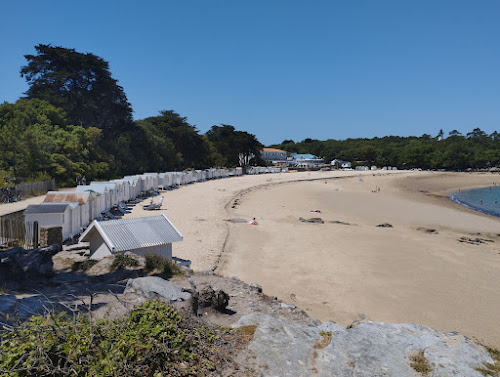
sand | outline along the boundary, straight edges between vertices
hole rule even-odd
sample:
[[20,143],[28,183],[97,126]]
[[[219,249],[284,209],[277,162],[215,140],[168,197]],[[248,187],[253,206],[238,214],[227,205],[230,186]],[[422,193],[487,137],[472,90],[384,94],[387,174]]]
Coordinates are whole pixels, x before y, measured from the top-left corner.
[[[444,331],[458,331],[489,345],[500,347],[500,330],[497,325],[500,310],[500,219],[463,208],[447,199],[446,194],[456,190],[500,183],[500,176],[488,173],[392,172],[347,172],[295,173],[238,177],[190,185],[164,194],[167,209],[154,214],[165,213],[184,236],[184,241],[174,244],[174,255],[191,261],[194,270],[214,269],[223,276],[237,276],[245,281],[259,283],[266,293],[299,306],[315,319],[336,321],[345,327],[358,319],[400,323],[417,323]],[[321,217],[325,224],[309,224],[297,221],[299,217]],[[258,226],[223,221],[230,219],[249,219],[257,217]],[[153,214],[137,206],[129,216],[145,216]],[[466,243],[477,238],[494,242]],[[383,223],[390,223],[393,227],[376,227]],[[318,208],[322,213],[308,212]]]

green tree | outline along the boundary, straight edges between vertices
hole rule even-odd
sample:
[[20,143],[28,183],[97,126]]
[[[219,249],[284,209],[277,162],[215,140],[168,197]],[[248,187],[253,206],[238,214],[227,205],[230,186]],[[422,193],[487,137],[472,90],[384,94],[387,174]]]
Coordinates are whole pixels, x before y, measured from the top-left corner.
[[219,126],[214,125],[206,134],[207,137],[213,144],[218,153],[224,158],[224,165],[229,167],[240,166],[240,161],[242,162],[251,164],[252,162],[261,164],[265,164],[260,158],[260,153],[263,147],[263,145],[257,140],[255,136],[243,131],[236,131],[233,126],[223,124]]
[[[167,159],[171,159],[170,169],[175,168],[177,169],[186,167],[199,168],[206,168],[211,166],[210,147],[206,138],[199,134],[195,126],[189,124],[186,117],[182,117],[177,113],[172,110],[160,111],[160,115],[155,117],[150,117],[135,123],[147,132],[150,139],[154,134],[158,138],[163,139],[166,143],[171,145],[175,151],[176,157],[172,156],[171,152],[162,151],[168,155],[164,155]],[[160,154],[159,158],[164,159]]]
[[35,98],[45,100],[66,112],[69,124],[78,125],[85,128],[94,127],[106,130],[106,132],[120,130],[132,121],[132,111],[122,87],[118,85],[117,80],[113,79],[109,70],[109,64],[101,58],[90,53],[83,54],[71,49],[40,44],[35,47],[37,55],[24,55],[28,62],[21,70],[21,76],[26,78],[29,88],[26,94],[29,99]]

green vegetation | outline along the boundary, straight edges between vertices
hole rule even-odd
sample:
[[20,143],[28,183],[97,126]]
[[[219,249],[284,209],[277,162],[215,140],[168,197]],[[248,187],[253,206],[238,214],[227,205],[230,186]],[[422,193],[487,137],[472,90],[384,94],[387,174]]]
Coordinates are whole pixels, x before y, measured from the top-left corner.
[[332,332],[330,331],[324,332],[326,331],[320,331],[319,336],[320,334],[321,338],[314,346],[315,349],[322,349],[326,347],[330,344],[333,337],[332,334]]
[[72,267],[72,271],[75,272],[81,271],[84,272],[88,270],[98,263],[98,260],[90,259],[83,261],[75,262]]
[[37,376],[206,376],[220,366],[226,342],[224,338],[228,333],[226,329],[198,324],[181,317],[177,311],[161,301],[147,301],[125,317],[113,320],[92,320],[90,316],[80,316],[72,317],[64,313],[33,317],[16,329],[1,334],[0,353],[0,377]]
[[[203,136],[186,118],[171,110],[160,111],[158,115],[135,121],[124,90],[112,76],[107,61],[90,53],[80,53],[72,49],[38,44],[35,55],[26,55],[27,64],[21,68],[21,75],[25,77],[29,86],[25,97],[14,103],[0,103],[0,185],[4,176],[37,181],[41,172],[47,177],[56,178],[58,185],[72,185],[77,176],[86,176],[87,180],[106,179],[149,171],[165,171],[189,168],[229,167],[265,164],[260,158],[261,143],[253,135],[225,124],[215,125]],[[463,170],[469,168],[487,168],[500,165],[500,133],[494,132],[489,136],[477,128],[464,136],[454,129],[445,139],[442,129],[436,136],[404,137],[391,136],[371,139],[328,140],[324,141],[308,139],[298,143],[288,140],[273,146],[290,152],[315,154],[328,161],[336,158],[362,164],[408,168]]]
[[164,258],[158,255],[147,255],[145,258],[145,267],[146,271],[154,273],[166,278],[168,278],[174,275],[183,273],[179,266],[172,261],[166,258]]
[[415,354],[410,356],[409,358],[410,362],[410,366],[417,372],[424,376],[427,376],[432,370],[432,368],[428,362],[424,355],[424,350],[420,350]]
[[495,376],[500,373],[500,350],[485,346],[485,347],[489,353],[494,362],[493,364],[487,363],[485,364],[483,368],[477,368],[476,370],[482,373],[483,375],[488,376]]
[[[101,58],[90,53],[83,54],[71,49],[41,44],[35,47],[36,55],[26,55],[27,64],[21,68],[21,75],[26,78],[29,87],[25,97],[12,104],[6,102],[0,105],[0,171],[5,171],[7,176],[26,179],[44,171],[61,185],[74,183],[77,176],[86,176],[87,180],[106,179],[148,171],[165,171],[189,168],[201,169],[216,166],[233,166],[246,165],[257,162],[258,152],[262,146],[253,135],[236,130],[231,125],[215,126],[204,136],[183,117],[171,110],[160,111],[159,115],[136,121],[132,120],[132,110],[123,89],[111,75],[108,63]],[[221,142],[222,136],[227,142]]]
[[500,165],[500,134],[494,131],[490,136],[477,128],[463,137],[457,130],[450,131],[448,138],[443,138],[442,129],[435,138],[425,134],[419,137],[405,137],[389,136],[381,138],[365,139],[330,140],[322,141],[309,139],[296,143],[291,140],[286,140],[273,147],[296,153],[311,153],[321,157],[328,161],[339,159],[352,162],[353,166],[361,165],[393,166],[403,169],[415,168],[457,170],[488,168]]
[[131,267],[138,267],[139,265],[138,260],[133,257],[129,255],[123,254],[116,254],[110,268],[112,270],[125,269]]

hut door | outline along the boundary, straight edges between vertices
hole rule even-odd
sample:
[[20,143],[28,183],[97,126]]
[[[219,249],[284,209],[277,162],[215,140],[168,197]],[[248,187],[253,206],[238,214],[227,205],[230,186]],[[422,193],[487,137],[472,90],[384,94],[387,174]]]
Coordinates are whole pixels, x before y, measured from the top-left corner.
[[33,248],[37,248],[39,244],[39,225],[38,221],[34,221],[33,224],[33,229],[32,242],[32,246]]

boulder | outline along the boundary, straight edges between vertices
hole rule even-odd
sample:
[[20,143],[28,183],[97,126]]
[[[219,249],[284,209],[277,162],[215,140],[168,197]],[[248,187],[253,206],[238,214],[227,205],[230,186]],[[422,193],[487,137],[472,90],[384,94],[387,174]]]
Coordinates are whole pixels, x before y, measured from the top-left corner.
[[24,275],[28,274],[41,275],[49,275],[53,270],[53,264],[52,257],[61,250],[61,246],[56,244],[31,250],[25,250],[19,247],[0,252],[0,272],[3,278],[11,278],[17,275]]
[[218,289],[214,289],[209,285],[203,289],[199,292],[199,296],[198,300],[199,306],[204,307],[211,307],[219,311],[224,311],[227,307],[229,303],[229,295],[223,291]]
[[[242,317],[233,327],[248,326],[257,326],[249,347],[256,357],[258,363],[263,365],[264,376],[304,376],[313,375],[323,377],[332,376],[383,377],[411,377],[422,375],[416,372],[424,367],[431,372],[427,375],[438,376],[482,377],[482,374],[475,369],[493,361],[485,348],[473,341],[457,333],[445,333],[414,324],[392,324],[369,322],[363,322],[352,328],[346,329],[334,323],[326,322],[319,326],[300,324],[274,316],[258,314],[250,314]],[[420,360],[421,366],[416,360]]]
[[190,300],[191,294],[183,291],[180,287],[173,283],[159,277],[150,276],[148,277],[141,277],[128,280],[124,293],[135,293],[144,296],[149,299],[158,299],[169,302],[174,301],[185,301]]

